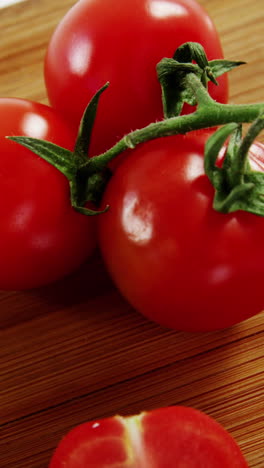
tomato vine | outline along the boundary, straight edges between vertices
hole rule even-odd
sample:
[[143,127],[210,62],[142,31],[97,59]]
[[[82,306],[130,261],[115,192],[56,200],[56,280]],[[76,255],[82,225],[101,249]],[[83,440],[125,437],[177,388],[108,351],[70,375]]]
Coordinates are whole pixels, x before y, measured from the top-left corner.
[[[263,123],[264,103],[245,105],[222,104],[213,100],[206,89],[210,80],[217,86],[217,77],[244,63],[225,60],[216,60],[208,61],[203,47],[199,44],[190,42],[184,44],[177,49],[172,59],[164,58],[157,66],[157,74],[161,84],[164,113],[165,119],[151,124],[141,129],[134,130],[119,140],[115,145],[105,152],[92,158],[88,159],[90,140],[100,97],[110,84],[105,84],[95,95],[88,105],[84,113],[79,127],[79,131],[74,151],[71,152],[49,142],[27,137],[8,137],[12,140],[28,148],[53,165],[66,176],[70,184],[72,206],[78,211],[86,215],[102,213],[102,211],[93,211],[85,206],[89,200],[99,205],[104,189],[110,176],[108,165],[115,158],[128,149],[133,149],[138,145],[153,139],[186,133],[195,130],[221,126],[228,124],[230,125],[209,139],[205,156],[205,165],[207,169],[207,174],[215,187],[219,189],[219,183],[215,182],[215,175],[220,173],[219,169],[213,170],[208,159],[212,161],[216,160],[219,150],[219,146],[216,142],[224,144],[225,140],[232,132],[236,131],[237,124],[254,123],[244,140],[240,136],[239,151],[237,143],[235,151],[237,155],[232,171],[237,170],[240,165],[240,160],[245,161],[249,147],[258,133],[264,127]],[[223,203],[223,193],[216,193],[214,208],[227,212],[241,209],[258,214],[264,215],[264,208],[260,202],[256,201],[263,178],[262,174],[256,176],[243,161],[242,165],[245,169],[242,179],[237,183],[231,195],[224,193],[225,199]],[[193,113],[185,115],[179,115],[184,103],[195,105],[196,109]],[[250,193],[250,202],[243,202],[244,195]],[[103,211],[107,210],[107,205]]]

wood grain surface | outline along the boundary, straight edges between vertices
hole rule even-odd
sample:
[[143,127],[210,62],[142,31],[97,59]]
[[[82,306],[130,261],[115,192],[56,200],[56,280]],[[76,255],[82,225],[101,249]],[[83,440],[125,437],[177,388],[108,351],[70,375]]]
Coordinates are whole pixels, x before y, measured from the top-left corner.
[[[69,278],[48,287],[26,292],[0,292],[0,468],[46,468],[51,455],[60,438],[72,427],[87,420],[108,416],[116,413],[129,414],[165,405],[182,404],[196,407],[215,418],[229,430],[239,443],[251,468],[264,468],[264,402],[263,313],[228,330],[197,335],[171,331],[149,322],[129,306],[115,289],[103,266],[100,256],[97,252],[91,261]],[[0,8],[0,96],[23,97],[47,103],[43,78],[43,59],[48,41],[57,23],[75,0],[26,0],[12,6]],[[230,101],[236,103],[264,101],[263,0],[230,0],[201,0],[218,28],[226,58],[245,60],[248,65],[230,74]]]

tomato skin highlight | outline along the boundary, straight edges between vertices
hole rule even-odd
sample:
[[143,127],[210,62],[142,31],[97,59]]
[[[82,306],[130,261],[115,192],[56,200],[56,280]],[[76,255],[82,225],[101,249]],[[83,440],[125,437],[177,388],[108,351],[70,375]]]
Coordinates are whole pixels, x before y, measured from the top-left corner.
[[[76,3],[68,12],[54,31],[47,50],[45,62],[45,82],[50,102],[53,107],[60,110],[73,124],[78,125],[83,111],[92,97],[106,82],[110,81],[110,87],[102,94],[93,132],[90,150],[90,156],[100,154],[109,148],[124,135],[135,129],[144,127],[150,123],[163,118],[161,91],[156,74],[156,65],[164,57],[172,57],[177,47],[188,41],[200,42],[204,47],[209,59],[222,58],[222,50],[217,31],[204,9],[194,0],[84,0]],[[213,99],[226,104],[228,97],[227,75],[222,75],[219,79],[219,86],[208,84]]]
[[70,199],[69,182],[58,170],[27,149],[6,138],[6,136],[27,136],[49,140],[72,151],[75,140],[75,133],[57,112],[45,105],[17,98],[1,98],[0,103],[0,118],[1,122],[0,135],[0,185],[1,189],[0,214],[1,218],[0,237],[0,256],[1,260],[0,279],[0,289],[14,290],[35,288],[57,280],[76,269],[92,252],[95,246],[95,231],[94,220],[79,214],[71,206]]
[[134,308],[153,321],[176,330],[191,331],[205,331],[226,328],[260,312],[264,307],[262,280],[264,273],[264,221],[262,217],[241,211],[230,214],[219,213],[212,208],[213,198],[213,188],[204,172],[203,163],[204,144],[208,136],[206,132],[187,137],[177,136],[160,139],[143,144],[128,155],[111,179],[103,198],[103,204],[110,204],[110,210],[99,218],[99,243],[104,261],[116,286]]
[[76,427],[66,434],[57,447],[51,459],[49,468],[119,468],[180,468],[184,466],[191,468],[248,468],[248,465],[237,444],[230,434],[216,421],[202,412],[195,409],[181,406],[176,406],[157,409],[134,416],[124,417],[118,416],[82,424]]

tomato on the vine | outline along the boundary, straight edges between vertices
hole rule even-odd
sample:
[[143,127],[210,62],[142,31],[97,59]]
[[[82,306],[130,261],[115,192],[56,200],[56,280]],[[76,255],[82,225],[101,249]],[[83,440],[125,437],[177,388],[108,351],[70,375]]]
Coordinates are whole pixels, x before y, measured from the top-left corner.
[[[160,87],[156,74],[156,65],[164,57],[172,57],[176,49],[187,41],[199,42],[205,49],[209,60],[222,58],[222,50],[219,37],[213,22],[200,4],[193,0],[83,0],[78,2],[71,8],[55,30],[48,47],[45,63],[45,81],[50,102],[53,107],[60,110],[77,127],[85,107],[92,97],[106,82],[110,82],[109,88],[102,96],[93,132],[90,150],[90,155],[98,154],[108,149],[124,135],[135,129],[144,127],[150,123],[163,118],[162,104]],[[225,103],[228,97],[227,76],[219,77],[219,87],[209,84],[210,93],[215,100]],[[185,106],[185,112],[191,110]]]
[[219,423],[204,413],[195,409],[181,406],[162,408],[128,417],[117,416],[110,418],[84,423],[74,428],[62,439],[54,453],[48,468],[109,468],[113,467],[124,468],[178,468],[182,467],[195,468],[248,468],[247,463],[234,439]]
[[1,150],[0,159],[0,211],[1,215],[0,232],[0,256],[1,260],[0,279],[0,289],[20,289],[31,288],[46,284],[56,280],[71,272],[80,265],[93,250],[95,245],[95,232],[94,219],[79,214],[71,207],[69,185],[67,179],[54,167],[27,149],[6,138],[6,136],[23,136],[39,138],[53,142],[70,150],[74,147],[75,133],[57,112],[45,105],[17,98],[0,98],[0,146]]
[[[103,198],[103,205],[110,204],[110,210],[99,218],[99,242],[104,260],[115,284],[131,304],[141,313],[154,321],[177,330],[202,331],[224,328],[240,322],[264,309],[262,282],[264,271],[264,218],[241,210],[227,214],[216,212],[212,207],[214,190],[204,171],[204,145],[208,136],[205,131],[194,135],[161,138],[141,145],[129,154],[112,177]],[[264,146],[257,144],[252,146],[251,153],[259,169],[263,170]]]

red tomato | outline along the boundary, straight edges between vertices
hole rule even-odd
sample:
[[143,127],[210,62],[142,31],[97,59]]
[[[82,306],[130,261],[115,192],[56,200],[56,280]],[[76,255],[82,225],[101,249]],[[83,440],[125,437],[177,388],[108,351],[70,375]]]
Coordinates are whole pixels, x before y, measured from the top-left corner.
[[0,215],[1,219],[0,234],[0,256],[1,260],[0,279],[0,289],[22,289],[36,287],[58,279],[74,270],[92,252],[95,242],[94,223],[93,219],[79,214],[71,207],[68,181],[62,174],[48,163],[20,145],[5,138],[7,136],[17,136],[21,135],[39,138],[51,141],[68,149],[72,150],[74,146],[74,133],[58,113],[47,106],[21,99],[2,99],[0,101],[0,146],[1,150],[0,161]]
[[51,460],[49,468],[135,468],[178,468],[182,467],[195,468],[248,468],[247,463],[235,441],[221,425],[204,413],[192,408],[175,406],[155,410],[151,412],[144,412],[138,415],[125,418],[120,416],[82,424],[69,432],[59,444]]
[[[212,207],[214,191],[204,171],[204,143],[207,137],[206,133],[189,137],[177,136],[160,139],[143,144],[129,154],[113,176],[104,195],[103,204],[110,204],[110,210],[99,218],[99,234],[101,251],[106,265],[115,283],[121,292],[134,307],[144,315],[161,324],[178,330],[193,331],[202,331],[226,328],[264,310],[264,298],[262,288],[262,279],[264,275],[264,218],[242,211],[226,214],[216,212]],[[263,161],[264,147],[259,144],[258,151],[252,150],[260,162],[260,147]]]
[[[109,80],[110,86],[102,95],[94,128],[90,151],[91,155],[99,154],[109,148],[126,133],[163,118],[161,95],[161,90],[156,75],[156,65],[165,56],[172,57],[177,47],[188,41],[199,42],[204,46],[209,59],[222,58],[222,51],[217,31],[204,9],[194,0],[83,0],[76,3],[69,11],[55,30],[48,47],[45,64],[45,79],[48,95],[52,106],[60,110],[73,122],[78,125],[83,111],[91,97]],[[219,77],[219,86],[210,85],[211,95],[218,101],[227,103],[227,76]]]

